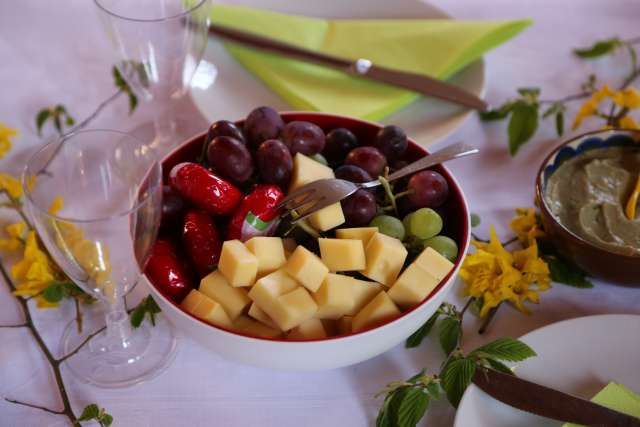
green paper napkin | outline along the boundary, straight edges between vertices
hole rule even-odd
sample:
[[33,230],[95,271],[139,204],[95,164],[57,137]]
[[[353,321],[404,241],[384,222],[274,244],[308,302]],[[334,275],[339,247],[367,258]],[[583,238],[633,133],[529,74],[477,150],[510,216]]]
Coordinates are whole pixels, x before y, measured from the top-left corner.
[[[415,72],[445,79],[479,58],[486,52],[513,37],[529,25],[532,21],[526,20],[493,22],[448,20],[329,20],[290,15],[230,5],[213,5],[211,15],[213,22],[281,40],[303,47],[351,59],[366,58],[377,64],[397,69]],[[415,100],[419,94],[383,84],[353,77],[337,71],[228,43],[227,48],[237,60],[295,108],[337,113],[373,120],[379,119]]]
[[[640,418],[640,396],[621,384],[611,382],[591,399],[591,400],[596,403],[626,414]],[[580,427],[578,424],[567,423],[561,427]]]

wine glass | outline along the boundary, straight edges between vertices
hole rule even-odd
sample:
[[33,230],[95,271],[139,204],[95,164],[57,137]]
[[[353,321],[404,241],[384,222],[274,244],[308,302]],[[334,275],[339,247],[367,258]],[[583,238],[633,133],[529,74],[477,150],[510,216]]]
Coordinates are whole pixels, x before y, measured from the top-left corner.
[[[127,134],[110,130],[87,130],[70,134],[39,149],[28,161],[23,176],[27,211],[44,245],[61,270],[81,288],[104,304],[106,328],[88,341],[76,354],[66,360],[68,367],[80,378],[101,387],[118,387],[130,385],[155,376],[171,361],[176,347],[176,339],[170,325],[158,316],[159,323],[154,327],[145,321],[139,328],[133,329],[123,303],[125,295],[138,283],[158,231],[161,212],[162,186],[162,170],[153,149]],[[105,323],[99,316],[87,316],[81,334],[72,320],[63,335],[62,354],[70,354],[93,333],[104,327]],[[52,211],[54,200],[61,209]]]
[[177,143],[177,118],[169,112],[171,103],[185,95],[191,80],[202,58],[208,38],[209,18],[209,0],[93,0],[97,6],[108,36],[115,50],[119,71],[135,92],[148,101],[154,101],[157,113],[154,118],[155,137],[152,146],[164,154]]

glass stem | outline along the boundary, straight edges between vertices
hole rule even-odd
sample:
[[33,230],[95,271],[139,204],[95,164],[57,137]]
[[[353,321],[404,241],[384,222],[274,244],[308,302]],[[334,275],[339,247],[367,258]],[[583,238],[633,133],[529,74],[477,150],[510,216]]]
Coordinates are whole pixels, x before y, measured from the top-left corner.
[[154,126],[155,136],[153,144],[154,148],[155,148],[164,154],[172,148],[178,142],[176,137],[177,133],[177,124],[171,111],[171,110],[168,100],[154,116]]
[[124,348],[128,347],[129,342],[132,332],[132,327],[127,313],[124,307],[123,298],[116,297],[113,303],[109,304],[107,312],[105,316],[106,324],[106,333],[107,341],[112,345],[120,348]]

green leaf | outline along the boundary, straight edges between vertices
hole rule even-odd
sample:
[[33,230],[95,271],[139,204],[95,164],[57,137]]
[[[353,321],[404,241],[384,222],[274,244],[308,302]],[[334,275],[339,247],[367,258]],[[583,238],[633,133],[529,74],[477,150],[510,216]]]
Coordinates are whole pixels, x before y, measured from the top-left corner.
[[133,328],[137,328],[141,325],[146,313],[146,309],[144,305],[141,303],[134,309],[130,316],[130,321]]
[[117,66],[114,65],[112,68],[112,74],[114,81],[115,86],[116,86],[121,89],[125,90],[128,86]]
[[62,132],[62,124],[59,115],[53,115],[54,128],[61,134]]
[[461,333],[461,329],[460,320],[452,317],[447,317],[441,321],[440,325],[440,329],[439,338],[441,346],[445,354],[448,355],[458,346],[458,341]]
[[437,382],[431,382],[426,385],[426,388],[430,396],[434,399],[438,399],[440,398],[441,390],[440,384]]
[[395,394],[395,392],[390,392],[385,398],[382,406],[380,410],[376,419],[376,427],[393,427],[392,420],[390,415],[389,406],[391,400]]
[[132,114],[133,112],[136,108],[138,104],[138,101],[137,96],[130,91],[127,91],[128,96],[129,108],[129,114]]
[[538,126],[538,104],[529,104],[523,101],[518,101],[515,105],[508,125],[509,145],[511,155],[515,155],[520,147],[532,137]]
[[109,414],[104,414],[101,419],[100,422],[101,426],[108,427],[113,423],[113,417]]
[[56,282],[54,281],[46,287],[43,291],[43,295],[44,299],[51,303],[55,303],[59,302],[63,299],[64,295],[64,289],[60,282]]
[[588,274],[571,262],[563,258],[560,258],[556,256],[545,256],[543,257],[549,268],[552,281],[579,288],[593,288],[593,283],[588,278]]
[[84,408],[81,415],[78,419],[78,421],[88,421],[94,419],[99,415],[100,411],[98,405],[94,404],[90,404]]
[[69,115],[66,116],[65,125],[68,126],[73,126],[75,124],[75,120]]
[[490,356],[489,358],[505,361],[518,362],[526,359],[530,357],[536,356],[536,353],[526,344],[519,340],[507,337],[503,337],[495,340],[474,350],[470,354],[470,356],[478,354]]
[[471,360],[467,358],[459,358],[451,361],[446,365],[441,374],[441,383],[443,388],[450,403],[457,408],[457,407],[464,392],[471,382],[476,369],[476,364]]
[[42,132],[42,128],[44,124],[50,116],[51,112],[49,108],[46,108],[39,111],[36,116],[36,126],[38,135],[40,136]]
[[592,46],[584,48],[577,48],[573,50],[573,53],[579,57],[584,58],[593,58],[605,55],[610,53],[614,51],[617,47],[621,46],[621,41],[616,37],[614,38],[602,40],[595,42]]
[[423,326],[422,326],[407,339],[405,345],[406,348],[413,348],[419,346],[425,337],[429,334],[436,322],[440,314],[437,310],[427,321]]
[[427,409],[429,402],[429,396],[423,389],[414,387],[406,387],[398,391],[394,397],[390,405],[392,418],[394,422],[393,425],[399,427],[415,427],[418,422],[422,419]]
[[497,360],[493,359],[487,359],[487,361],[491,367],[493,369],[500,372],[512,375],[514,375],[514,372],[507,366],[501,362]]
[[481,217],[477,214],[475,213],[471,213],[470,218],[471,227],[474,228],[480,225],[481,221]]
[[540,94],[540,88],[536,87],[526,87],[522,88],[517,88],[518,93],[524,97],[526,97],[537,98]]
[[499,108],[479,113],[480,119],[483,121],[497,121],[505,119],[513,109],[514,103],[512,102],[507,102],[499,107]]
[[150,320],[153,326],[155,326],[155,315],[161,312],[160,308],[152,297],[148,295],[135,307],[130,316],[130,321],[132,326],[136,328],[140,326],[144,320],[146,314],[149,313]]
[[556,131],[558,136],[562,136],[564,132],[564,112],[560,111],[556,113],[555,119]]

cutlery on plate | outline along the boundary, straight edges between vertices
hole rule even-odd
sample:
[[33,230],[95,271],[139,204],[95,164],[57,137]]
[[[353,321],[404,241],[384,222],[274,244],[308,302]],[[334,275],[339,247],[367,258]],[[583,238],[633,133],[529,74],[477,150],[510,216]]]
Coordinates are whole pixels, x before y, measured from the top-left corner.
[[424,75],[391,69],[377,65],[365,58],[361,58],[354,61],[314,51],[296,46],[270,38],[216,24],[209,28],[209,33],[221,38],[255,48],[290,57],[300,60],[334,68],[349,74],[385,83],[399,87],[481,111],[486,111],[489,105],[480,98],[452,84]]
[[[286,208],[289,212],[295,210],[297,215],[292,223],[302,220],[317,211],[344,199],[358,190],[372,188],[383,184],[378,179],[363,183],[355,183],[345,180],[332,178],[318,180],[302,186],[292,192],[278,204],[278,208]],[[460,142],[446,147],[420,159],[389,175],[386,179],[390,182],[446,161],[477,153],[478,149],[465,143]]]
[[554,420],[590,426],[613,427],[640,427],[640,419],[622,413],[583,399],[508,374],[485,368],[478,368],[473,378],[473,383],[490,396],[512,407]]

